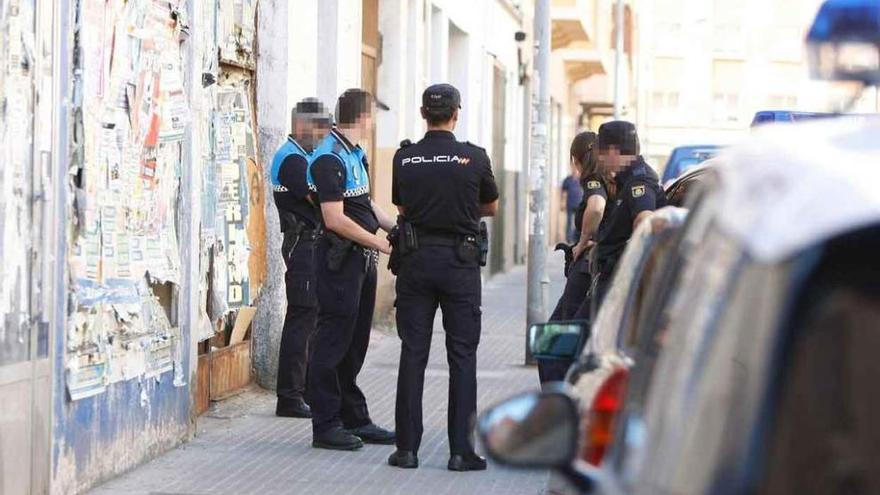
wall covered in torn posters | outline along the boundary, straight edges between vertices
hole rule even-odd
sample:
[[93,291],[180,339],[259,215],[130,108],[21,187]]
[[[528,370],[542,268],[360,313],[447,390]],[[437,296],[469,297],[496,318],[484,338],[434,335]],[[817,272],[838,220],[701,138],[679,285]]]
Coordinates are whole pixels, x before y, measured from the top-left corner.
[[[185,381],[180,361],[180,332],[175,320],[175,300],[181,279],[177,219],[182,204],[179,189],[182,166],[196,167],[202,175],[200,255],[202,313],[196,334],[201,341],[213,336],[220,320],[239,308],[251,305],[264,278],[262,191],[261,169],[257,163],[251,93],[253,84],[246,72],[221,71],[216,46],[222,59],[246,67],[254,58],[243,46],[254,46],[254,2],[247,0],[218,0],[213,26],[194,27],[195,57],[202,65],[202,80],[185,89],[181,41],[185,36],[177,11],[161,0],[82,0],[80,6],[81,106],[82,143],[70,175],[74,191],[75,220],[71,224],[70,270],[73,312],[67,341],[68,393],[73,401],[103,392],[108,385],[125,380],[157,377],[171,370],[177,387]],[[182,144],[191,126],[202,144],[199,163],[183,164]],[[199,98],[202,112],[193,118],[188,98]]]
[[[181,28],[167,2],[148,0],[81,0],[79,13],[82,28],[79,35],[80,65],[78,122],[81,132],[78,153],[70,172],[74,201],[70,237],[69,270],[71,287],[69,332],[67,338],[67,385],[70,398],[76,400],[104,392],[112,383],[139,378],[156,378],[173,369],[175,386],[183,386],[185,379],[179,355],[181,334],[174,323],[173,298],[181,277],[176,221],[178,210],[182,145],[191,117],[184,88],[181,48]],[[167,284],[170,296],[163,306],[155,289]]]
[[208,340],[218,332],[232,327],[241,309],[253,305],[265,278],[266,268],[265,250],[264,185],[261,166],[257,161],[256,121],[253,103],[256,33],[256,0],[205,0],[195,7],[198,19],[211,19],[215,29],[200,30],[194,34],[195,58],[200,64],[202,84],[193,97],[200,99],[200,107],[206,109],[203,118],[194,123],[194,131],[201,146],[201,179],[202,185],[200,233],[200,305],[198,341]]
[[[55,401],[53,483],[63,491],[80,491],[182,442],[192,431],[193,347],[234,321],[237,310],[253,304],[265,275],[263,167],[257,161],[252,76],[256,0],[70,0],[70,36],[65,42],[71,61],[71,127],[67,132],[71,140],[67,218],[68,315],[63,342],[55,348],[62,353],[64,394],[60,389]],[[186,317],[190,302],[183,300],[188,293],[198,300],[198,316]]]

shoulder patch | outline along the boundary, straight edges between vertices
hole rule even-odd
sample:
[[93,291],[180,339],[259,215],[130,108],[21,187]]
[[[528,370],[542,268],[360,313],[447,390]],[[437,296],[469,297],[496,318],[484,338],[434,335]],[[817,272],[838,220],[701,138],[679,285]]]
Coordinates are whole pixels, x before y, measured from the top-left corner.
[[597,189],[601,188],[601,183],[598,181],[592,180],[594,181],[588,181],[586,184],[587,189]]
[[636,185],[631,188],[632,197],[635,198],[641,197],[645,195],[646,190],[646,186],[644,185]]
[[413,144],[411,140],[407,139],[404,139],[404,140],[400,142],[400,148],[403,149],[408,147],[412,145]]

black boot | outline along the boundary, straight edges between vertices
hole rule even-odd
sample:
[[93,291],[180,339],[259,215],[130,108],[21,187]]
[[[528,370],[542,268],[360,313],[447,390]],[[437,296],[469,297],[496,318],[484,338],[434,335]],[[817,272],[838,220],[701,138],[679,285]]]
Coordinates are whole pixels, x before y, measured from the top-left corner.
[[460,455],[455,454],[451,455],[448,464],[448,470],[460,472],[471,471],[481,471],[487,469],[487,464],[485,459],[474,453],[468,453],[470,454]]
[[279,417],[302,418],[312,418],[312,414],[310,408],[302,398],[292,399],[288,399],[279,397],[277,401],[275,414]]
[[361,427],[348,430],[354,435],[362,439],[365,443],[385,445],[390,445],[395,443],[396,436],[394,432],[380,427],[372,423]]
[[407,469],[413,469],[418,468],[419,463],[417,455],[411,451],[396,450],[388,459],[388,464],[391,466]]
[[360,438],[352,434],[340,427],[335,427],[327,431],[313,435],[313,441],[312,445],[314,448],[347,451],[351,451],[361,449],[364,445]]

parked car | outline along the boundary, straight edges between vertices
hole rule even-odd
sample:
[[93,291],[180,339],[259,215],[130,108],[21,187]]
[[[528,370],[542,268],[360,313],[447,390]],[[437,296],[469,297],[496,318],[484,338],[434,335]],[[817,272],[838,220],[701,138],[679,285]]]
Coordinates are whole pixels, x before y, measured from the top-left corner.
[[677,178],[683,173],[689,169],[699,165],[703,162],[718,155],[722,147],[715,145],[689,145],[675,148],[669,158],[664,169],[661,183],[666,185]]
[[686,202],[693,192],[702,184],[708,180],[711,180],[711,176],[715,173],[714,169],[722,163],[722,159],[718,157],[707,160],[697,166],[688,170],[683,174],[664,187],[668,206],[684,207]]
[[[880,363],[875,356],[880,344],[880,257],[880,187],[880,169],[874,166],[880,159],[880,119],[853,121],[845,119],[769,129],[724,156],[731,166],[720,168],[717,185],[691,213],[684,236],[690,240],[682,272],[652,336],[657,366],[644,386],[622,386],[626,391],[605,401],[604,408],[626,408],[610,437],[598,435],[586,439],[606,448],[605,461],[598,467],[585,466],[578,458],[584,446],[558,442],[550,452],[523,446],[515,464],[526,466],[556,465],[583,493],[619,494],[834,493],[861,494],[880,493],[880,429],[872,423],[880,414]],[[531,438],[545,436],[532,414],[553,416],[547,431],[580,433],[576,402],[562,391],[530,396],[536,407],[519,413],[532,424]],[[485,417],[480,428],[491,456],[505,462],[509,452],[489,439],[496,425],[488,419],[502,415],[508,406],[504,403]],[[843,201],[823,202],[824,197],[847,198]],[[518,425],[514,420],[507,428],[516,435]],[[556,462],[564,450],[569,461]],[[636,360],[636,369],[651,360]]]

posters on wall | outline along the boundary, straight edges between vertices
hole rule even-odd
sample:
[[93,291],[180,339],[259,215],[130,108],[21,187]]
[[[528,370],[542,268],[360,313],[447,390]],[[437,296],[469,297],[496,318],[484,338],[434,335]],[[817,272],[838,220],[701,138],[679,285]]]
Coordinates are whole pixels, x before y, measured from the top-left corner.
[[[252,99],[253,75],[246,68],[253,65],[256,0],[206,0],[192,5],[194,22],[216,23],[217,29],[193,29],[194,36],[187,39],[186,0],[80,0],[79,74],[81,146],[71,173],[75,214],[71,233],[70,268],[73,306],[67,341],[67,384],[70,397],[74,400],[102,393],[115,382],[156,377],[173,370],[175,385],[184,385],[180,331],[174,316],[178,286],[183,281],[176,220],[182,207],[179,191],[182,167],[192,167],[201,182],[198,276],[200,301],[195,335],[199,341],[209,339],[222,327],[218,322],[234,320],[238,310],[252,304],[265,276],[265,252],[255,253],[254,247],[265,249],[264,191],[257,156]],[[184,76],[181,38],[192,44],[193,63],[200,64],[201,80],[189,85]],[[188,135],[197,143],[192,163],[183,163]],[[219,60],[238,71],[232,78]]]
[[175,331],[170,319],[172,297],[161,303],[156,288],[180,282],[180,262],[176,225],[182,145],[191,118],[184,90],[180,43],[181,26],[167,1],[147,0],[82,0],[79,5],[82,22],[80,43],[82,71],[77,83],[82,93],[81,116],[82,150],[71,174],[75,191],[76,224],[72,228],[70,267],[73,290],[73,305],[67,342],[67,387],[73,400],[101,393],[109,384],[128,379],[156,377],[181,365],[175,362]]

